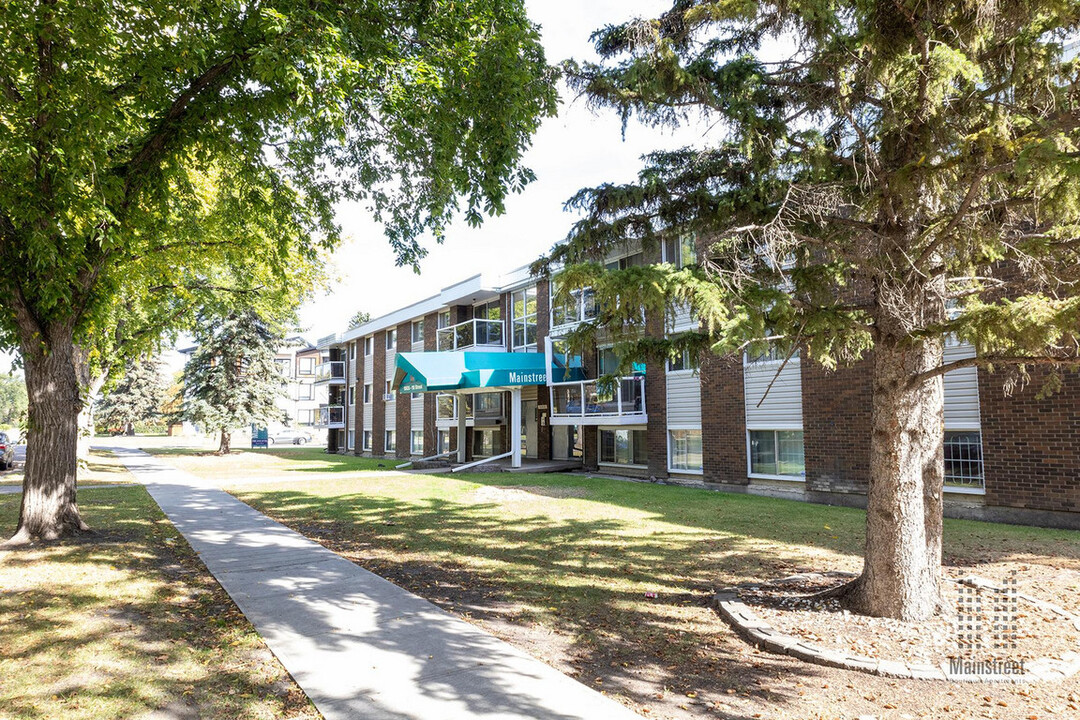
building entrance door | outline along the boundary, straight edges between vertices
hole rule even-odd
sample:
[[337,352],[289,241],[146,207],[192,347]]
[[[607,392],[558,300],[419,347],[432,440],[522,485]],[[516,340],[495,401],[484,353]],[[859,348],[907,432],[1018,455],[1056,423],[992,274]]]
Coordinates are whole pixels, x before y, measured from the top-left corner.
[[521,448],[523,457],[534,459],[538,457],[538,433],[536,416],[537,414],[537,400],[522,400],[522,409]]

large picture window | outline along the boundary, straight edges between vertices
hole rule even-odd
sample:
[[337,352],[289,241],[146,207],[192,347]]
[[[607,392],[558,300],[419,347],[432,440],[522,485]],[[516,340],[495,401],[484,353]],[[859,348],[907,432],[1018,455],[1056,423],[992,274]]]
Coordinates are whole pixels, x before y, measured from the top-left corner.
[[750,430],[749,438],[750,474],[797,479],[803,479],[805,475],[805,466],[803,436],[803,430]]
[[622,429],[610,429],[600,428],[599,432],[600,454],[600,462],[613,464],[645,466],[648,462],[648,452],[646,434],[646,430]]
[[977,431],[945,431],[944,443],[945,485],[952,487],[983,489],[984,473],[981,442],[981,433]]
[[703,467],[702,438],[702,431],[698,429],[669,430],[670,470],[701,471]]

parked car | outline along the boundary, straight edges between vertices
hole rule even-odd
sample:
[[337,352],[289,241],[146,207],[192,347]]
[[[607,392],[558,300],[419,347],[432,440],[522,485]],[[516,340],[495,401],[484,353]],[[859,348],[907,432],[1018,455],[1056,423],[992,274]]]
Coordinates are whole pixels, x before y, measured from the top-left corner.
[[8,436],[5,432],[0,432],[0,472],[12,468],[15,461],[15,448],[16,442],[15,438]]
[[306,431],[290,428],[284,428],[268,435],[268,444],[291,444],[304,445],[313,441],[313,435]]

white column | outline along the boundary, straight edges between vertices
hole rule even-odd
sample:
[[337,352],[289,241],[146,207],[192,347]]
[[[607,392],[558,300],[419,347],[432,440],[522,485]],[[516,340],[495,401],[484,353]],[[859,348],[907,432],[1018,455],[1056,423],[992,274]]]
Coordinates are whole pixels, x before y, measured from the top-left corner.
[[456,395],[457,405],[457,453],[459,463],[465,463],[466,459],[466,410],[465,395],[459,393]]
[[511,420],[510,418],[512,460],[511,465],[512,468],[521,468],[521,451],[522,393],[520,387],[515,387],[511,389]]

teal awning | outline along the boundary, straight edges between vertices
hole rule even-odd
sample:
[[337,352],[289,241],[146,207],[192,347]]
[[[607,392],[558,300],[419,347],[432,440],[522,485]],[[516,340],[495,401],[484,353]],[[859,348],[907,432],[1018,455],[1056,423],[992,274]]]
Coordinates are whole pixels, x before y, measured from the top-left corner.
[[418,352],[398,353],[396,357],[396,370],[392,386],[398,393],[413,393],[546,384],[547,376],[544,353],[475,352],[465,351],[461,352]]

